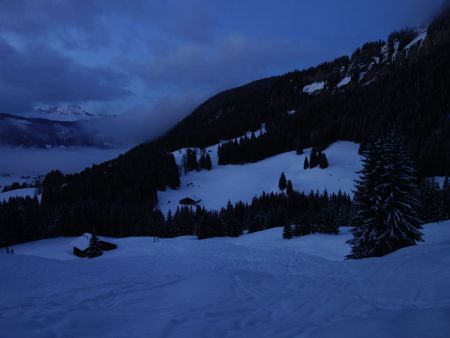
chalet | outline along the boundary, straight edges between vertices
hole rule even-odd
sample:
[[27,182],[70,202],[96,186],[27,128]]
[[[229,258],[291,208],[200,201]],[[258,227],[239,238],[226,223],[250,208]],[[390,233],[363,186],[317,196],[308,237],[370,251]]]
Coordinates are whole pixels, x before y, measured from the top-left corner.
[[187,197],[188,198],[184,198],[179,201],[179,204],[184,205],[189,205],[193,206],[197,205],[202,201],[200,200],[196,201],[192,199]]
[[[86,233],[75,240],[71,243],[73,247],[73,254],[76,256],[83,258],[87,257],[88,254],[89,242],[92,234]],[[112,243],[107,242],[99,238],[98,244],[102,251],[106,251],[113,250],[117,248],[117,245]]]

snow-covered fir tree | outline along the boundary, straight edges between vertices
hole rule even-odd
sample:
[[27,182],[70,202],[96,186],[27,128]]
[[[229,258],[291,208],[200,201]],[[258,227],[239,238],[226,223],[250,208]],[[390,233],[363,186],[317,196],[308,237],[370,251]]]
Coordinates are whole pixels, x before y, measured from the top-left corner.
[[415,173],[406,144],[402,138],[395,134],[391,134],[385,138],[367,144],[367,148],[363,153],[363,168],[360,172],[360,178],[356,183],[356,188],[354,202],[355,212],[352,218],[353,227],[353,239],[349,241],[352,247],[352,251],[348,258],[362,258],[386,255],[398,249],[415,244],[421,240],[421,222],[418,215],[420,208]]

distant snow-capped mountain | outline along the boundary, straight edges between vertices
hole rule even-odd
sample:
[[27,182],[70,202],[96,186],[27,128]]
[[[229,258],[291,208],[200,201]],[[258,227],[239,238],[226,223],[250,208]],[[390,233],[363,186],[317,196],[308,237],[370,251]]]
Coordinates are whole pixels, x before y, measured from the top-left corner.
[[103,145],[81,126],[83,121],[61,121],[39,118],[24,117],[5,114],[0,113],[0,146],[48,147],[65,146],[101,146]]
[[31,112],[25,115],[28,117],[38,118],[51,120],[56,121],[63,121],[70,122],[86,120],[98,118],[102,117],[105,115],[89,112],[85,110],[81,107],[77,105],[69,105],[65,106],[57,105],[52,106],[38,106]]

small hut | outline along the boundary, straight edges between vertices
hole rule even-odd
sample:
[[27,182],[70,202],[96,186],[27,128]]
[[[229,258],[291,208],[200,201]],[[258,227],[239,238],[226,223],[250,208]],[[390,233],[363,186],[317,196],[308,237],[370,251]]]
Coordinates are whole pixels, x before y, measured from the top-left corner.
[[179,204],[184,205],[194,206],[199,204],[201,201],[202,200],[197,200],[197,201],[192,199],[192,198],[187,197],[182,199],[179,202]]
[[[73,247],[73,254],[76,256],[83,258],[88,257],[88,252],[91,235],[90,233],[85,233],[71,243]],[[113,250],[117,248],[117,245],[113,243],[110,243],[104,240],[99,238],[98,244],[100,248],[102,251],[106,251]]]

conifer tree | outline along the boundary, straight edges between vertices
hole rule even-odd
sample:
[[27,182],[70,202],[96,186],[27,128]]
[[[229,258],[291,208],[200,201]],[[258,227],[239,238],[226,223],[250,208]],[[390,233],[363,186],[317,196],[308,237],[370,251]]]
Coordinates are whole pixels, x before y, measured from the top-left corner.
[[360,173],[360,179],[356,182],[355,201],[355,214],[352,220],[354,226],[353,232],[353,239],[349,241],[352,247],[352,251],[348,258],[361,258],[385,255],[403,247],[415,244],[421,240],[420,223],[417,213],[419,208],[418,193],[414,171],[411,160],[404,141],[398,136],[392,134],[383,141],[379,140],[369,144],[363,154],[363,168]]
[[304,169],[308,169],[309,167],[309,163],[308,158],[306,155],[304,162]]
[[311,169],[316,167],[318,164],[318,156],[316,151],[312,150],[310,156],[309,166]]
[[444,182],[442,192],[443,197],[442,197],[444,209],[443,212],[443,218],[445,219],[449,219],[450,217],[450,184],[448,176],[446,176],[444,180]]
[[98,238],[96,234],[95,230],[94,230],[91,236],[89,245],[87,253],[88,257],[91,258],[97,257],[102,255],[102,253],[103,253],[99,243]]
[[421,211],[421,217],[424,222],[439,222],[445,218],[445,210],[443,198],[443,192],[440,188],[438,183],[433,179],[424,179],[421,183],[420,187]]
[[292,239],[293,237],[293,230],[291,225],[289,224],[285,224],[283,228],[283,238],[286,239]]
[[293,188],[293,186],[291,180],[288,180],[286,188],[286,192],[288,195],[292,195],[294,191]]
[[286,177],[283,171],[282,173],[279,180],[278,186],[281,191],[284,191],[285,190],[287,186],[287,182]]
[[212,163],[211,158],[208,152],[205,156],[205,169],[209,171],[212,169]]
[[328,167],[329,163],[328,164],[328,160],[325,153],[319,153],[319,164],[320,168],[324,169]]

